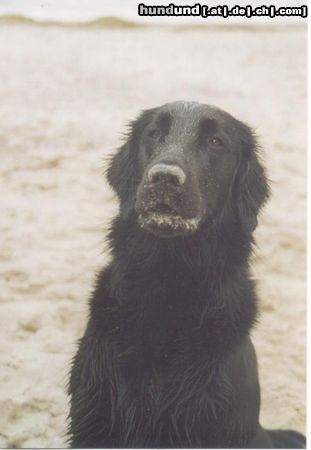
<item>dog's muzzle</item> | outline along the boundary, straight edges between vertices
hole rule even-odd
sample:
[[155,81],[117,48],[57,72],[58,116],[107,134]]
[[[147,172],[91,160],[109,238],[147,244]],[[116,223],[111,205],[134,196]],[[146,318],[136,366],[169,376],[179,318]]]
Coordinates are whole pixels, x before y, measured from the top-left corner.
[[194,232],[198,228],[199,221],[196,216],[190,196],[191,189],[187,185],[187,176],[184,170],[179,166],[175,164],[157,163],[148,170],[144,179],[139,189],[136,205],[136,209],[139,214],[139,222],[141,227],[150,231],[157,235],[169,237],[176,235],[186,234]]

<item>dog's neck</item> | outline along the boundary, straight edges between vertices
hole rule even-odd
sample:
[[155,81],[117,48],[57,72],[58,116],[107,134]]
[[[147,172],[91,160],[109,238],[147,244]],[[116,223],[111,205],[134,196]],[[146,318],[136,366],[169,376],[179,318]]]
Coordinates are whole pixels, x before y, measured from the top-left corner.
[[[191,277],[197,278],[198,283],[206,287],[218,282],[224,283],[226,277],[233,277],[237,270],[244,268],[247,273],[249,257],[252,249],[252,239],[245,235],[240,225],[236,221],[220,223],[215,226],[211,224],[204,224],[192,235],[183,237],[165,238],[157,237],[141,228],[137,222],[136,218],[133,216],[125,220],[121,217],[117,217],[113,225],[110,236],[110,240],[114,261],[118,261],[123,274],[126,274],[134,279],[148,276],[149,272],[154,278],[156,269],[159,273],[171,271],[176,274],[180,271],[187,274]],[[175,277],[177,283],[182,281]]]
[[[118,217],[114,222],[110,235],[110,241],[113,259],[109,271],[109,294],[116,308],[116,320],[126,324],[127,330],[121,331],[125,341],[134,344],[142,341],[148,347],[148,338],[151,346],[157,341],[159,347],[169,345],[173,347],[179,335],[187,335],[191,342],[196,342],[195,347],[206,349],[208,344],[212,354],[214,348],[229,348],[234,342],[247,334],[255,319],[256,313],[256,299],[253,283],[248,274],[248,259],[252,246],[239,230],[238,224],[218,225],[214,228],[204,226],[195,234],[186,238],[160,239],[139,228],[136,221],[131,222]],[[175,329],[177,322],[179,329]]]

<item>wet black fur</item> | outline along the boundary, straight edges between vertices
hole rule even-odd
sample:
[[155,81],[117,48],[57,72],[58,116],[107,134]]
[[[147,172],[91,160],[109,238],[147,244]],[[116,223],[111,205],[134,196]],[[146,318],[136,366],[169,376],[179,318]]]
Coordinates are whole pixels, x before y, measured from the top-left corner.
[[73,447],[158,447],[265,448],[280,447],[297,448],[303,446],[303,439],[293,432],[265,432],[258,423],[260,399],[255,352],[248,334],[257,317],[257,300],[254,283],[249,274],[249,259],[253,243],[252,232],[256,225],[257,214],[268,197],[268,188],[265,173],[259,161],[255,137],[248,127],[232,118],[232,122],[238,131],[243,155],[236,172],[227,203],[211,222],[203,223],[193,236],[159,239],[139,227],[134,207],[135,195],[140,178],[137,161],[140,134],[155,111],[146,112],[133,123],[127,141],[112,160],[108,173],[109,182],[116,191],[120,200],[120,213],[113,222],[109,236],[113,262],[99,273],[90,302],[90,315],[88,325],[73,362],[70,381],[71,410],[70,415],[70,442]]

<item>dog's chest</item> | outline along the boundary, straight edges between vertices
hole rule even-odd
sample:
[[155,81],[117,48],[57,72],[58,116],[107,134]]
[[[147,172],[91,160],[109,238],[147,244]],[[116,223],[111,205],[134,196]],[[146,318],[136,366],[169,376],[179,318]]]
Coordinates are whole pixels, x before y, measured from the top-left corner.
[[163,364],[153,367],[148,364],[144,364],[134,367],[130,364],[122,366],[121,375],[121,383],[119,383],[119,399],[117,408],[119,413],[120,423],[120,430],[131,421],[131,432],[120,445],[129,445],[140,446],[140,436],[149,436],[151,444],[161,446],[189,445],[193,439],[199,447],[207,440],[206,431],[211,438],[222,416],[223,404],[222,398],[223,394],[219,390],[220,380],[215,369],[197,366],[193,366],[193,363],[181,358],[179,361],[166,361],[166,368]]

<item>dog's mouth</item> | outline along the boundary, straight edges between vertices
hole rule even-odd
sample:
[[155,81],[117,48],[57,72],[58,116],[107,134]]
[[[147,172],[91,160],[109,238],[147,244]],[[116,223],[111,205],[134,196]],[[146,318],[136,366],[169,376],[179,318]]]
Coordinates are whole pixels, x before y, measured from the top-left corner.
[[180,216],[164,213],[151,213],[147,215],[139,214],[139,220],[141,227],[148,230],[154,234],[159,235],[165,237],[171,237],[171,236],[191,234],[197,230],[200,221],[196,218],[186,219]]
[[164,203],[158,203],[155,208],[144,210],[139,213],[139,223],[142,228],[160,237],[171,237],[190,234],[194,233],[197,229],[200,221],[198,217],[189,218],[185,217],[176,211],[170,206]]

